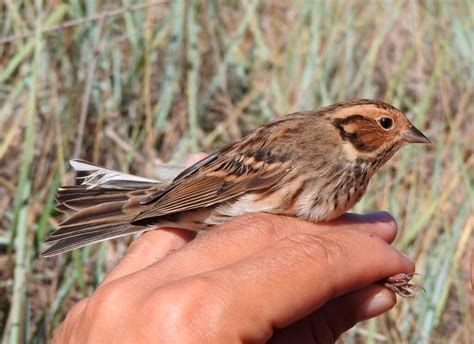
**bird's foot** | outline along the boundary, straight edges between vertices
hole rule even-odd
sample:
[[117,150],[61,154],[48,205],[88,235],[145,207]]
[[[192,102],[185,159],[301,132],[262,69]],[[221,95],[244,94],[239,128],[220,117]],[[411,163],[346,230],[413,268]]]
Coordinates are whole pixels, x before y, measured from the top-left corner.
[[414,276],[420,274],[414,273],[405,274],[401,273],[396,275],[386,278],[381,281],[381,284],[385,287],[391,290],[397,294],[403,297],[410,298],[414,298],[419,290],[423,290],[425,293],[425,289],[422,286],[410,283],[409,283]]

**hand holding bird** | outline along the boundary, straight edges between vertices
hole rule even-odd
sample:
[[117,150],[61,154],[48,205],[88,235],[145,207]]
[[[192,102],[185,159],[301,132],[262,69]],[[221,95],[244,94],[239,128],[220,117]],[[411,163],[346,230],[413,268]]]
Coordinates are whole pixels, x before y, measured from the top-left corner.
[[332,343],[344,332],[359,322],[386,312],[396,304],[396,296],[376,281],[401,271],[408,273],[414,271],[414,263],[390,245],[396,235],[397,227],[392,217],[384,212],[363,215],[346,214],[333,221],[316,224],[293,217],[259,213],[237,217],[196,238],[191,231],[167,228],[149,231],[131,244],[127,252],[111,270],[95,291],[74,306],[57,332],[54,343],[73,342],[113,342],[130,343],[145,342],[194,343],[208,342],[213,343],[245,342],[260,343]]

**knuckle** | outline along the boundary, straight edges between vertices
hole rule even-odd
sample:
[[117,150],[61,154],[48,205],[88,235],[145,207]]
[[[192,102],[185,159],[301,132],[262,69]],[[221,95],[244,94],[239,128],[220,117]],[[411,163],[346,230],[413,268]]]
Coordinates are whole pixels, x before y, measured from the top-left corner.
[[299,233],[289,236],[287,239],[292,247],[296,249],[299,254],[303,254],[307,258],[314,260],[326,262],[330,260],[330,254],[324,241],[319,237],[315,235],[304,233]]
[[148,233],[144,233],[141,237],[135,240],[129,245],[128,249],[128,253],[132,253],[136,251],[141,251],[149,249],[151,249],[154,247],[154,243],[147,234]]
[[259,235],[264,237],[270,239],[274,237],[278,237],[279,235],[278,227],[274,220],[273,220],[271,216],[264,216],[266,217],[259,218],[251,224],[251,228],[258,232]]
[[141,236],[140,238],[133,240],[129,245],[127,250],[127,254],[129,254],[135,251],[141,247],[144,243],[143,244],[143,239]]
[[74,319],[78,317],[77,316],[83,312],[89,301],[89,298],[85,298],[76,303],[71,309],[67,315],[66,320]]
[[287,239],[290,243],[290,246],[305,257],[317,262],[325,265],[329,264],[331,265],[337,257],[344,253],[345,250],[342,245],[338,242],[337,238],[331,238],[327,236],[317,235],[305,233],[299,233],[287,237]]
[[181,342],[188,338],[205,338],[209,331],[208,326],[210,317],[215,313],[215,302],[209,298],[213,295],[213,280],[204,276],[199,276],[176,282],[159,289],[153,294],[151,300],[144,306],[150,308],[148,313],[152,315],[152,322],[160,325],[160,332],[163,337],[171,341],[179,340]]
[[90,298],[86,306],[85,311],[85,316],[91,316],[95,317],[100,316],[100,314],[106,315],[108,318],[112,318],[116,315],[120,316],[121,310],[123,309],[125,297],[124,296],[124,292],[117,281],[112,281],[98,288]]
[[255,235],[255,234],[269,238],[277,237],[279,235],[278,226],[273,215],[260,213],[251,213],[236,218],[232,220],[233,227],[240,230],[243,226],[246,230],[246,234],[251,235]]

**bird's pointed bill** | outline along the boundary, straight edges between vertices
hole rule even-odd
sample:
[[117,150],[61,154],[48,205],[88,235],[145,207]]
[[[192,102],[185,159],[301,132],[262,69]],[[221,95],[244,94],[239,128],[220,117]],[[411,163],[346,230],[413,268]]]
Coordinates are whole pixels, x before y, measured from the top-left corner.
[[401,132],[400,134],[405,141],[409,143],[431,143],[431,141],[420,131],[414,126],[411,126],[410,128]]

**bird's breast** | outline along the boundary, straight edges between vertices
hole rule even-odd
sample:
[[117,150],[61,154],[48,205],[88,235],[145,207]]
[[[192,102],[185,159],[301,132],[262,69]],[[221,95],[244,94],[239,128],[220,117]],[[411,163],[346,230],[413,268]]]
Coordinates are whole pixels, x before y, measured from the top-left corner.
[[311,221],[329,221],[339,216],[350,209],[365,193],[370,177],[368,170],[363,166],[350,165],[337,168],[328,169],[317,178],[307,183],[305,190],[300,196],[297,202],[296,216],[304,218]]

